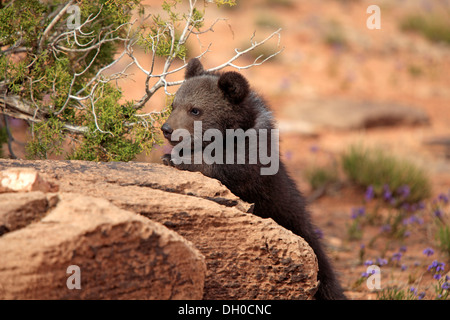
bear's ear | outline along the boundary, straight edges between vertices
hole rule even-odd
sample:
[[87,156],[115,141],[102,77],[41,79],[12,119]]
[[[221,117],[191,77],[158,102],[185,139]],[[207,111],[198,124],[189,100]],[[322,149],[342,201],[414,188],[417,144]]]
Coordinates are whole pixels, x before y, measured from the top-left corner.
[[249,85],[246,79],[240,74],[231,70],[230,72],[226,72],[221,75],[218,81],[218,85],[224,94],[224,95],[230,102],[234,104],[238,104],[244,100],[248,95],[250,90]]
[[185,73],[185,79],[188,79],[195,76],[198,76],[204,73],[204,69],[201,63],[198,58],[193,58],[188,62]]

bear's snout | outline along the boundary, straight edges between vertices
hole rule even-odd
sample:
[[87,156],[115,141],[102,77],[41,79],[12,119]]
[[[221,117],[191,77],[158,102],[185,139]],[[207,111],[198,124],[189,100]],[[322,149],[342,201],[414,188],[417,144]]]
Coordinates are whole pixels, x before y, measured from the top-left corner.
[[161,128],[162,131],[165,138],[169,140],[170,140],[172,132],[173,132],[173,130],[168,123],[164,123]]

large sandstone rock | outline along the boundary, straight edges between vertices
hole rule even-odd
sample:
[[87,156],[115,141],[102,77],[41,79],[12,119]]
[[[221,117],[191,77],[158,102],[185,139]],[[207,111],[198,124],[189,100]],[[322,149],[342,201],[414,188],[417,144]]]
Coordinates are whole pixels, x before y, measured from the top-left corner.
[[45,194],[39,191],[26,193],[6,193],[0,194],[0,236],[7,232],[22,228],[34,221],[38,221],[45,216],[48,210],[56,204],[57,200],[57,196],[54,194]]
[[335,99],[331,100],[323,99],[305,101],[289,106],[283,110],[279,124],[280,131],[304,133],[309,134],[318,134],[321,130],[326,129],[351,130],[377,127],[423,125],[429,124],[429,117],[424,111],[410,106],[387,102],[382,103],[371,101],[353,101],[342,99]]
[[[4,234],[0,239],[0,298],[6,299],[202,299],[206,267],[203,256],[187,241],[176,233],[155,222],[130,212],[118,208],[106,200],[70,193],[62,193],[58,195],[58,202],[53,210],[44,215],[45,197],[40,191],[24,194],[0,194],[1,202],[8,196],[12,204],[18,200],[23,204],[26,195],[29,199],[29,205],[42,201],[33,208],[27,208],[26,221],[35,212],[37,223],[23,222],[26,227]],[[71,276],[74,271],[69,266],[78,266],[80,290],[71,287],[77,282]],[[7,208],[1,207],[0,212],[8,211],[10,216],[12,211]]]
[[35,168],[43,178],[51,184],[59,186],[60,192],[75,192],[110,201],[114,205],[131,212],[138,213],[175,231],[192,243],[204,255],[207,267],[203,299],[311,299],[317,287],[317,262],[313,251],[303,239],[276,224],[273,220],[260,218],[249,213],[252,208],[234,195],[218,181],[206,177],[199,173],[186,172],[156,164],[132,163],[97,163],[78,161],[34,161],[0,160],[0,170],[7,167],[20,167]]

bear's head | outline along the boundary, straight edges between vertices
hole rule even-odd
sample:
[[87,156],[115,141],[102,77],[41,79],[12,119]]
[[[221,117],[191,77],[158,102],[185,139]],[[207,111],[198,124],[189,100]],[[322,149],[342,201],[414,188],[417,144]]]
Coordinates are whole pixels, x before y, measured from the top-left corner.
[[251,94],[250,88],[246,79],[240,73],[229,71],[231,72],[218,73],[206,71],[198,59],[191,59],[188,63],[185,73],[185,80],[177,92],[172,105],[173,110],[166,122],[161,128],[165,137],[173,145],[178,143],[171,141],[171,136],[172,132],[178,129],[184,129],[189,131],[192,135],[194,132],[194,121],[201,121],[203,133],[209,129],[217,129],[224,133],[226,129],[236,129],[241,128],[245,131],[253,126],[256,112],[248,101]]

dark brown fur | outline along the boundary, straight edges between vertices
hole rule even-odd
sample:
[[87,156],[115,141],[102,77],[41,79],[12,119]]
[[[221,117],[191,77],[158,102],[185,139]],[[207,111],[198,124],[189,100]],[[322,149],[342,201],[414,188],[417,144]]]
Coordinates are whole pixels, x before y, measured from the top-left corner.
[[[260,170],[263,164],[181,164],[175,166],[181,170],[198,171],[208,176],[219,180],[235,194],[245,201],[255,204],[254,214],[264,218],[271,218],[284,227],[305,239],[316,253],[319,265],[319,286],[315,299],[345,299],[345,297],[313,225],[306,207],[304,198],[297,188],[294,182],[289,176],[281,160],[278,172],[274,175],[261,175]],[[165,136],[174,146],[177,142],[170,141],[172,130],[183,128],[193,132],[194,121],[202,121],[203,131],[214,127],[224,133],[226,129],[234,129],[241,128],[245,130],[250,128],[259,129],[274,129],[273,118],[262,98],[251,90],[246,79],[237,72],[215,73],[209,73],[204,70],[199,60],[193,59],[188,64],[185,76],[186,80],[178,91],[174,100],[172,113],[162,128]],[[163,159],[165,163],[173,165],[170,160],[170,155],[165,155]]]

